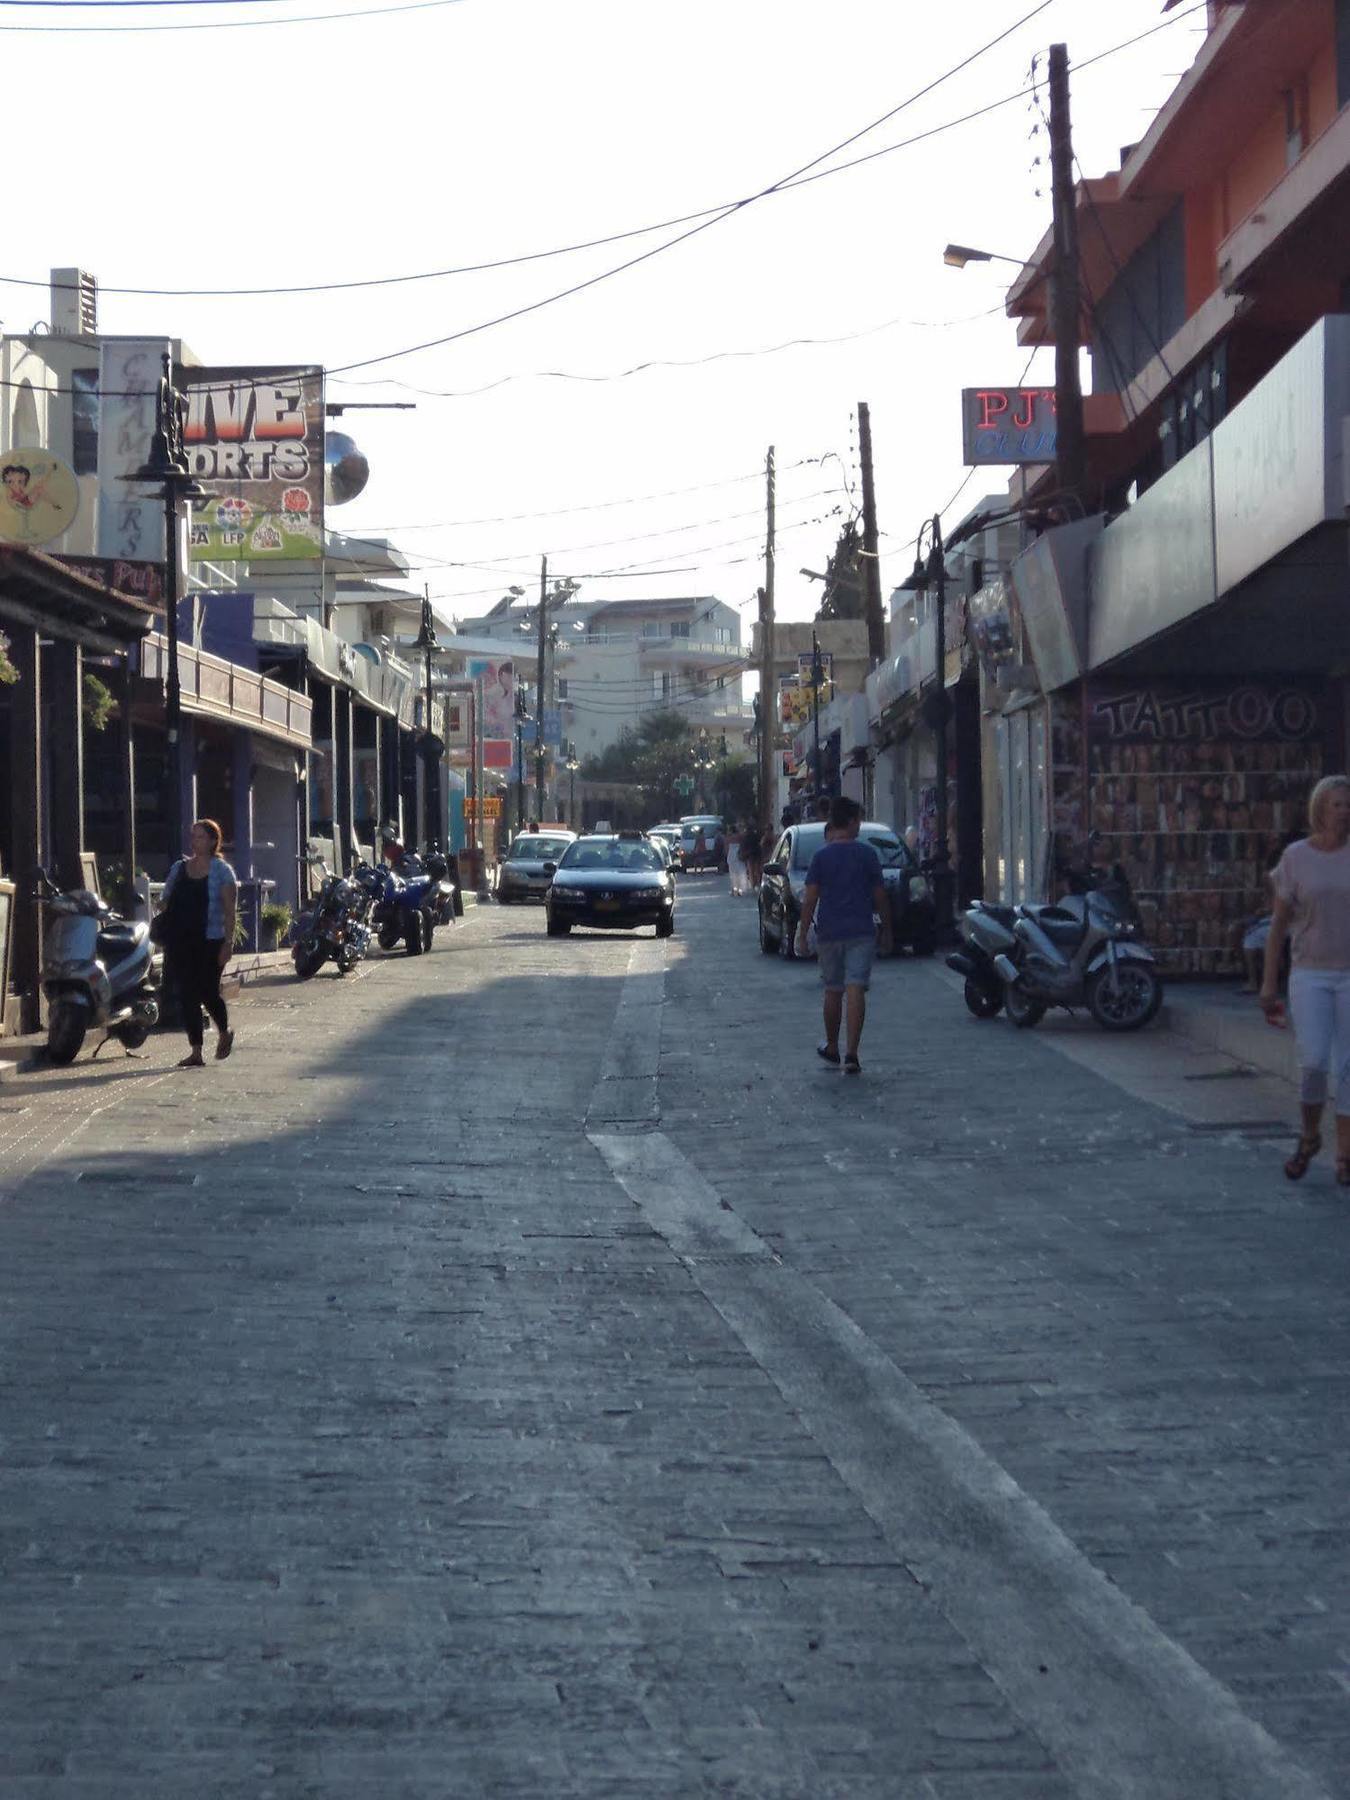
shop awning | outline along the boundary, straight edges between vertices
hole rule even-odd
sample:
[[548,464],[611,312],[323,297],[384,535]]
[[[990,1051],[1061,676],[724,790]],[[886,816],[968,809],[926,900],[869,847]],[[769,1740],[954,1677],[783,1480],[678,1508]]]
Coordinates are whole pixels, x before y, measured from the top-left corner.
[[142,601],[108,588],[38,550],[0,543],[0,618],[106,653],[120,651],[142,639],[157,619],[154,609]]

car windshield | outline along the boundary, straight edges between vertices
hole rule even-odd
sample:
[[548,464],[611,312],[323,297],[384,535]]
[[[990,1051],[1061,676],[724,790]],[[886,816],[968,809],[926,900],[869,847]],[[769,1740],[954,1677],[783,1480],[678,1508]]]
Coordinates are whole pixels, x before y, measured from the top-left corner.
[[659,851],[652,845],[636,840],[595,838],[578,840],[570,845],[560,863],[560,868],[568,870],[663,871],[664,864]]
[[569,840],[564,838],[536,836],[524,836],[517,839],[512,846],[508,861],[535,861],[556,860],[567,847]]

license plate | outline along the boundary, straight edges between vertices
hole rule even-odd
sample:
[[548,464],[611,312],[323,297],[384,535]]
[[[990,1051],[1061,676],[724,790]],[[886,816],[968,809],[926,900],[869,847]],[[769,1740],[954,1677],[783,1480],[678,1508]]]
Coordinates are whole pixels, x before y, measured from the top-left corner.
[[615,911],[619,910],[620,902],[614,899],[600,899],[595,903],[597,911]]

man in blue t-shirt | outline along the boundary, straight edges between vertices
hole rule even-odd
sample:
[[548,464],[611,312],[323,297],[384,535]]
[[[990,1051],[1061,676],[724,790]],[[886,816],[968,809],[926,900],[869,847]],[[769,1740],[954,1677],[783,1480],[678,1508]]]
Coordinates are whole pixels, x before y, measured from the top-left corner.
[[839,1066],[839,1035],[847,999],[847,1039],[843,1067],[850,1074],[860,1073],[858,1050],[866,1012],[866,994],[878,940],[874,914],[881,918],[880,944],[883,952],[889,951],[891,940],[890,910],[878,855],[870,846],[857,842],[862,812],[856,801],[841,797],[831,803],[828,825],[828,842],[813,856],[808,872],[798,936],[798,954],[806,955],[809,927],[816,920],[819,970],[823,991],[825,1041],[817,1050],[824,1061]]

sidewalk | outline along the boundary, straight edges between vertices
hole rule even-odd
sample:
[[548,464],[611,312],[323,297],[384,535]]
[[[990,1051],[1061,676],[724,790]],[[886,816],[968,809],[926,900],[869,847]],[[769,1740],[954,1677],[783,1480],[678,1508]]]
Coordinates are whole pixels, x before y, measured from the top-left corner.
[[1243,994],[1232,984],[1206,983],[1169,987],[1163,1015],[1166,1028],[1242,1063],[1296,1086],[1297,1082],[1297,1056],[1292,1032],[1273,1028],[1265,1022],[1254,996]]

